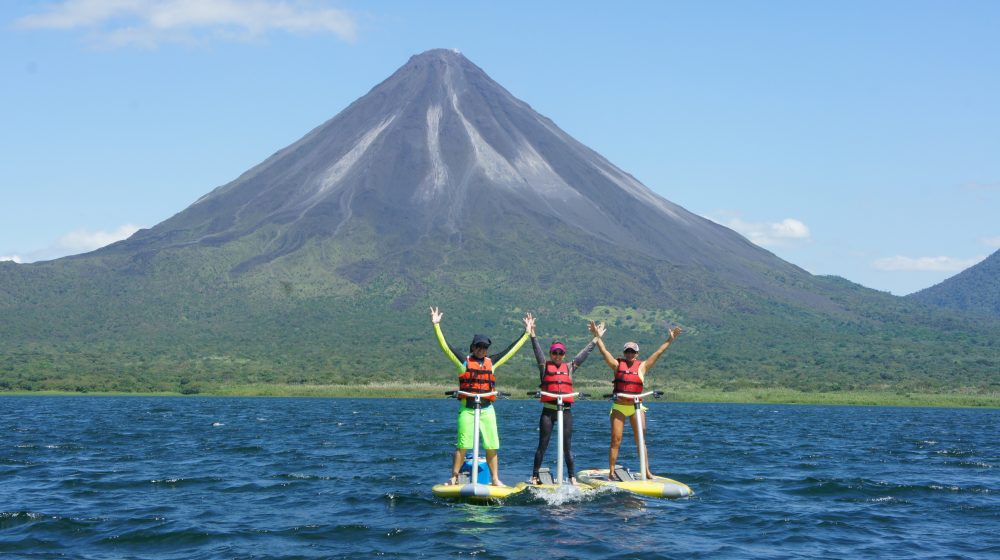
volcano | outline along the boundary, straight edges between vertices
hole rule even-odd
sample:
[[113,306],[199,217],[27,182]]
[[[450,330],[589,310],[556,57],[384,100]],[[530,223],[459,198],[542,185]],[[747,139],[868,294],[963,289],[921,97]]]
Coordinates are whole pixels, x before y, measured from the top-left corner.
[[[586,319],[606,320],[619,337],[654,344],[673,323],[687,327],[687,350],[673,351],[687,381],[713,385],[739,383],[829,388],[864,387],[919,376],[919,384],[935,385],[949,357],[923,350],[924,320],[935,321],[937,337],[955,336],[968,358],[986,360],[962,373],[962,382],[979,386],[997,357],[960,334],[983,327],[955,314],[866,289],[838,278],[816,277],[753,244],[735,232],[664,199],[519,100],[457,51],[438,49],[419,54],[340,113],[231,182],[212,191],[166,221],[95,252],[33,265],[0,264],[0,342],[9,372],[34,372],[6,385],[24,388],[106,387],[156,389],[256,382],[315,383],[352,382],[365,365],[357,349],[392,348],[408,358],[381,377],[409,380],[449,378],[437,370],[425,315],[428,304],[443,306],[455,331],[498,330],[495,340],[518,335],[518,315],[532,309],[553,337],[584,340]],[[877,352],[893,359],[868,363],[874,333]],[[848,365],[833,363],[844,352],[852,352]],[[896,348],[916,349],[900,360]]]
[[370,228],[381,254],[413,250],[428,242],[456,245],[506,237],[501,233],[514,223],[551,252],[548,232],[558,230],[583,242],[598,242],[617,252],[738,276],[759,274],[759,265],[794,275],[802,272],[728,229],[696,215],[663,198],[573,138],[504,89],[458,51],[437,49],[413,57],[402,68],[332,119],[230,183],[207,194],[179,214],[113,248],[117,251],[145,253],[190,245],[221,245],[268,230],[270,237],[265,250],[236,265],[232,272],[238,274],[302,249],[311,240],[336,239],[353,227]]

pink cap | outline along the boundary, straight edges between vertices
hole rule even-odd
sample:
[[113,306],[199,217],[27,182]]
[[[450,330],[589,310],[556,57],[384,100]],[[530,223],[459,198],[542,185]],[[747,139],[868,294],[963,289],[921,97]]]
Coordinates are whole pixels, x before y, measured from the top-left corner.
[[557,341],[552,343],[549,350],[550,353],[556,350],[561,350],[565,353],[566,349],[565,345],[562,343]]
[[624,350],[633,350],[637,352],[639,351],[639,345],[635,342],[627,342],[624,346]]

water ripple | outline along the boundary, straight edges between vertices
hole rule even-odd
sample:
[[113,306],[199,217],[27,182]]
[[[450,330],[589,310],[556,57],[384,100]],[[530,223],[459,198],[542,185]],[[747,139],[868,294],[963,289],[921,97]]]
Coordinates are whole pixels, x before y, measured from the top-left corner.
[[[1000,557],[998,488],[1000,412],[988,410],[900,409],[756,405],[700,405],[651,403],[649,417],[652,470],[686,482],[697,491],[693,498],[677,501],[646,499],[610,488],[584,493],[527,491],[493,507],[435,499],[429,487],[447,477],[454,434],[455,405],[447,400],[392,400],[390,405],[349,399],[70,398],[0,398],[4,437],[0,450],[0,554],[37,557],[112,558],[428,558],[637,558]],[[501,434],[501,477],[509,482],[526,479],[537,439],[538,403],[510,400],[497,404]],[[574,450],[578,469],[607,464],[607,404],[589,401],[574,406]],[[635,445],[626,437],[619,461],[634,467]]]

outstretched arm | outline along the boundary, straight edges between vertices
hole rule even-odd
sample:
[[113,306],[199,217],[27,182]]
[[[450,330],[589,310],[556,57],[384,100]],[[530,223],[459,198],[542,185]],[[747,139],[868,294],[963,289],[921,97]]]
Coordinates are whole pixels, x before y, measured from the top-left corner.
[[431,319],[434,326],[435,334],[439,344],[442,350],[445,354],[456,366],[460,371],[464,371],[464,366],[453,350],[449,346],[446,341],[440,326],[440,322],[442,318],[443,314],[438,308],[430,307]]
[[[539,368],[540,374],[544,374],[544,370],[546,359],[539,342],[536,336],[534,319],[529,312],[526,317],[526,320],[531,319],[530,327],[528,328],[534,354]],[[526,326],[528,325],[526,321]]]
[[589,321],[588,327],[591,333],[595,336],[597,346],[607,364],[615,371],[618,367],[618,363],[614,356],[607,350],[602,338],[603,334],[606,330],[606,328],[603,322],[598,324],[593,321]]
[[598,341],[603,335],[606,329],[603,323],[597,326],[597,333],[591,341],[576,355],[572,361],[572,365],[574,369],[584,363],[589,356],[589,355],[596,346]]
[[681,327],[677,326],[669,331],[669,338],[654,352],[650,356],[642,365],[640,374],[644,374],[649,371],[660,357],[682,331]]

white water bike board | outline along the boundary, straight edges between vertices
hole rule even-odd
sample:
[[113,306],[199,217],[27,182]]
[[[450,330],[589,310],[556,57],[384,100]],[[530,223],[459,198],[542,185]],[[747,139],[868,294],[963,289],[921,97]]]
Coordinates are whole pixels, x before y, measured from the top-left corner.
[[695,493],[685,484],[669,478],[657,476],[647,480],[624,479],[620,481],[612,480],[608,478],[608,469],[589,469],[579,471],[576,476],[580,482],[595,487],[612,486],[645,496],[661,498],[679,498],[691,496]]

